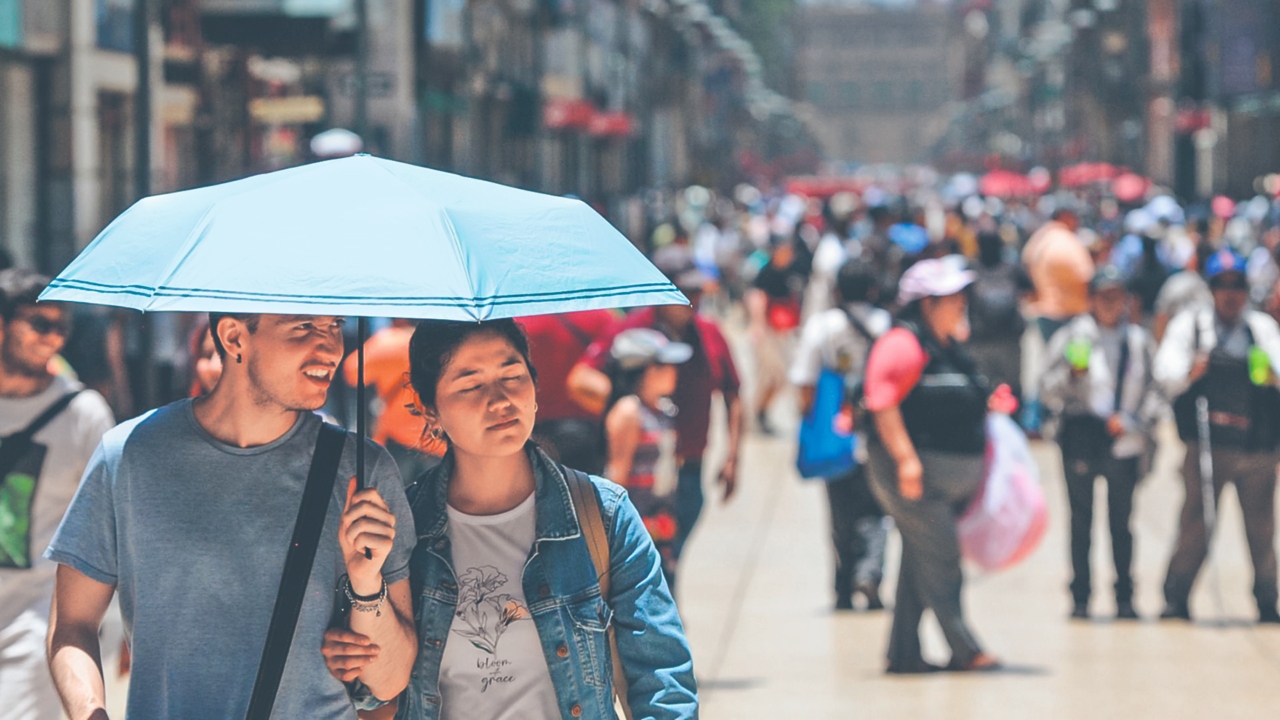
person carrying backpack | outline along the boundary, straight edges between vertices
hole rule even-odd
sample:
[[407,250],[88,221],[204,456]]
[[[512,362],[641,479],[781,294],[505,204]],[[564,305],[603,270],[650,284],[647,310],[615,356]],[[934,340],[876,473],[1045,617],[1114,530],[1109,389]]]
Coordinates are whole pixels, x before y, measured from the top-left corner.
[[984,231],[977,236],[979,255],[975,271],[976,278],[970,292],[970,310],[971,335],[968,347],[981,372],[994,384],[1008,384],[1016,397],[1021,398],[1022,351],[1020,342],[1026,325],[1020,307],[1021,298],[1032,291],[1030,280],[1022,268],[1005,258],[1005,242],[995,231]]
[[[873,306],[879,278],[870,264],[852,260],[842,266],[836,276],[836,306],[810,317],[804,326],[795,358],[789,372],[789,381],[799,389],[801,414],[807,416],[812,412],[820,376],[824,370],[833,370],[844,377],[844,388],[860,386],[869,350],[877,337],[888,331],[893,321],[888,312]],[[871,491],[865,465],[851,461],[848,469],[836,476],[825,478],[831,521],[831,537],[835,553],[834,584],[836,610],[852,610],[854,594],[864,595],[867,610],[883,609],[878,589],[882,578],[887,531],[884,513]],[[847,406],[852,399],[846,392],[840,402]]]
[[1133,604],[1132,557],[1134,543],[1130,526],[1134,491],[1143,474],[1144,461],[1151,449],[1151,430],[1161,414],[1162,398],[1151,374],[1154,345],[1146,329],[1130,322],[1126,314],[1131,301],[1126,280],[1115,267],[1105,267],[1096,274],[1090,285],[1091,310],[1055,333],[1048,345],[1046,366],[1041,378],[1040,396],[1056,425],[1071,512],[1072,618],[1087,619],[1091,591],[1090,556],[1095,480],[1099,475],[1107,481],[1112,553],[1117,576],[1115,592],[1118,619],[1138,619]]
[[[1192,308],[1172,319],[1155,358],[1154,375],[1172,399],[1179,435],[1188,448],[1183,469],[1186,498],[1181,512],[1177,545],[1168,567],[1164,588],[1166,606],[1161,618],[1190,620],[1189,598],[1196,576],[1207,555],[1211,525],[1218,496],[1226,482],[1234,482],[1241,505],[1254,573],[1254,593],[1261,623],[1280,623],[1277,607],[1277,559],[1275,547],[1275,504],[1276,470],[1280,455],[1280,391],[1277,387],[1277,370],[1280,366],[1280,326],[1271,316],[1249,307],[1249,288],[1244,257],[1226,248],[1209,257],[1206,267],[1214,308]],[[1205,496],[1213,501],[1206,513]],[[1206,440],[1209,446],[1206,456],[1201,457]]]

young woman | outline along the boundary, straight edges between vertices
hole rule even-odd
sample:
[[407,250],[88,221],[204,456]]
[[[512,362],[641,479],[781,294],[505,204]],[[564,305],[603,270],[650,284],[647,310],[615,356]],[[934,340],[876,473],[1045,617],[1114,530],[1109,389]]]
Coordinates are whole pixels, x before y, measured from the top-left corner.
[[[634,716],[649,718],[695,718],[698,704],[691,656],[674,602],[663,577],[659,555],[624,489],[606,480],[591,478],[611,550],[611,591],[604,599],[563,469],[529,441],[537,409],[534,369],[528,359],[528,341],[513,320],[482,322],[421,321],[410,344],[410,379],[426,418],[427,433],[448,443],[447,455],[410,492],[419,540],[410,564],[419,647],[409,687],[399,698],[399,719],[493,719],[614,718],[611,653],[607,630],[613,626]],[[324,650],[331,671],[350,686],[359,707],[380,705],[358,682],[362,669],[377,652],[364,637],[335,629],[327,635]]]
[[618,370],[613,383],[615,400],[606,415],[608,459],[604,475],[626,488],[660,554],[667,582],[673,593],[678,559],[676,544],[676,493],[680,460],[676,453],[676,408],[670,397],[677,385],[677,365],[688,361],[694,353],[690,345],[669,341],[661,332],[646,328],[635,328],[620,333],[613,341],[611,352]]
[[951,670],[992,670],[1000,663],[982,650],[966,622],[961,605],[962,576],[956,520],[980,488],[983,477],[985,442],[984,422],[989,403],[985,381],[976,375],[974,363],[960,345],[969,338],[965,291],[975,277],[954,257],[919,261],[903,274],[899,289],[900,325],[877,339],[868,359],[865,380],[865,405],[875,418],[868,447],[874,490],[883,507],[892,515],[904,541],[888,658],[888,673],[919,673],[942,669],[926,663],[921,654],[919,626],[925,608],[933,611],[952,650]]

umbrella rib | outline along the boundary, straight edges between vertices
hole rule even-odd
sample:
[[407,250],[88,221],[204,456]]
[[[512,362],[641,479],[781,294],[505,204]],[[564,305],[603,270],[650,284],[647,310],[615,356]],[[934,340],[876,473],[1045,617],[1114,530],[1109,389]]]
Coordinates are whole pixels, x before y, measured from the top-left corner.
[[[472,298],[477,297],[477,290],[472,282],[471,276],[462,251],[461,244],[452,220],[447,211],[442,211],[442,215],[455,252],[456,259],[462,269]],[[404,180],[398,175],[382,165],[374,156],[360,156],[365,158],[391,177],[397,182],[416,194],[422,195],[420,190]],[[476,317],[477,322],[482,319],[480,317]]]

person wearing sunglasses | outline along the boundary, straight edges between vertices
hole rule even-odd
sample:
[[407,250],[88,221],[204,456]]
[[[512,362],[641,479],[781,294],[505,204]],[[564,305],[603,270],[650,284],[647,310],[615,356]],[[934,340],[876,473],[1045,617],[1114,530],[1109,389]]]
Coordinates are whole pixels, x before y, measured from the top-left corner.
[[[1164,586],[1166,607],[1161,619],[1190,620],[1189,597],[1197,575],[1206,557],[1210,531],[1203,502],[1201,444],[1209,440],[1214,504],[1227,481],[1235,485],[1243,512],[1247,540],[1254,569],[1254,593],[1261,623],[1280,623],[1277,607],[1277,565],[1274,506],[1277,464],[1280,460],[1280,389],[1276,380],[1280,369],[1280,325],[1268,315],[1250,307],[1245,258],[1225,248],[1208,257],[1205,267],[1214,307],[1188,309],[1170,321],[1153,363],[1153,375],[1173,402],[1179,435],[1187,447],[1183,470],[1186,498],[1182,507],[1177,544],[1169,565]],[[1207,414],[1196,409],[1207,403]]]
[[0,271],[0,516],[0,697],[5,699],[4,717],[25,720],[60,717],[63,711],[46,666],[44,645],[57,565],[42,556],[76,489],[100,437],[115,423],[104,398],[67,375],[56,373],[54,361],[68,337],[69,313],[59,304],[37,304],[36,299],[49,281],[47,277],[20,268]]

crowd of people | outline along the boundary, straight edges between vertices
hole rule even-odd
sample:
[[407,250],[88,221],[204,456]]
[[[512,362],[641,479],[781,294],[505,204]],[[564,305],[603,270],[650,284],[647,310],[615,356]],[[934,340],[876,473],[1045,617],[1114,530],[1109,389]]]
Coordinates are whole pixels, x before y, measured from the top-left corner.
[[[374,421],[370,481],[364,489],[343,488],[332,523],[341,540],[321,553],[315,593],[346,596],[349,620],[334,625],[328,612],[305,613],[299,629],[326,641],[288,680],[298,695],[280,700],[291,717],[339,717],[350,702],[372,714],[398,693],[412,716],[461,717],[456,709],[525,701],[537,717],[602,716],[612,699],[593,673],[608,673],[600,659],[620,655],[634,697],[653,717],[690,717],[697,705],[692,663],[675,608],[681,559],[713,486],[727,502],[738,487],[743,434],[779,435],[793,409],[778,406],[793,386],[801,417],[816,412],[826,374],[839,376],[840,423],[857,433],[855,457],[824,481],[831,522],[834,608],[881,611],[886,539],[895,526],[903,546],[886,667],[892,674],[997,669],[964,617],[957,519],[983,486],[986,414],[1014,415],[1027,433],[1059,444],[1070,511],[1071,617],[1088,618],[1093,590],[1090,551],[1096,481],[1105,479],[1118,618],[1135,619],[1131,517],[1135,489],[1149,469],[1160,421],[1173,421],[1187,450],[1179,534],[1165,578],[1163,619],[1191,619],[1190,594],[1207,552],[1219,492],[1232,482],[1243,507],[1260,623],[1278,623],[1274,490],[1280,451],[1280,202],[1262,197],[1187,207],[1158,192],[1126,205],[1097,188],[1009,199],[958,193],[944,181],[896,180],[814,195],[741,186],[724,195],[696,187],[670,196],[639,245],[691,303],[615,312],[600,310],[472,324],[386,320],[366,342],[364,376],[374,402],[355,409],[353,336],[340,320],[221,315],[180,322],[191,397],[108,431],[134,408],[110,390],[127,372],[64,360],[74,313],[64,306],[35,303],[48,278],[13,268],[0,274],[0,692],[17,718],[45,718],[94,706],[102,693],[97,627],[118,592],[140,681],[131,692],[130,709],[157,718],[238,706],[254,680],[240,671],[192,679],[178,667],[207,640],[253,667],[264,628],[232,622],[250,605],[269,616],[252,577],[227,585],[216,563],[245,568],[255,550],[230,544],[220,554],[192,545],[255,505],[252,533],[275,537],[294,510],[247,479],[305,469],[319,423],[367,411]],[[592,481],[616,557],[613,597],[585,594],[584,557],[553,543],[581,527],[567,496],[575,482],[568,467],[613,482]],[[918,629],[925,610],[936,615],[953,655],[945,669],[925,662]],[[206,559],[184,588],[166,585],[165,569],[187,562],[188,550]],[[216,642],[174,625],[202,617],[228,617]],[[208,479],[173,495],[155,491],[173,477]],[[726,418],[722,451],[709,453],[715,415]],[[122,354],[106,333],[92,357]],[[746,335],[740,358],[722,327]],[[749,362],[752,387],[743,389],[736,361]],[[207,687],[176,700],[172,687]],[[46,634],[57,689],[46,668]]]

